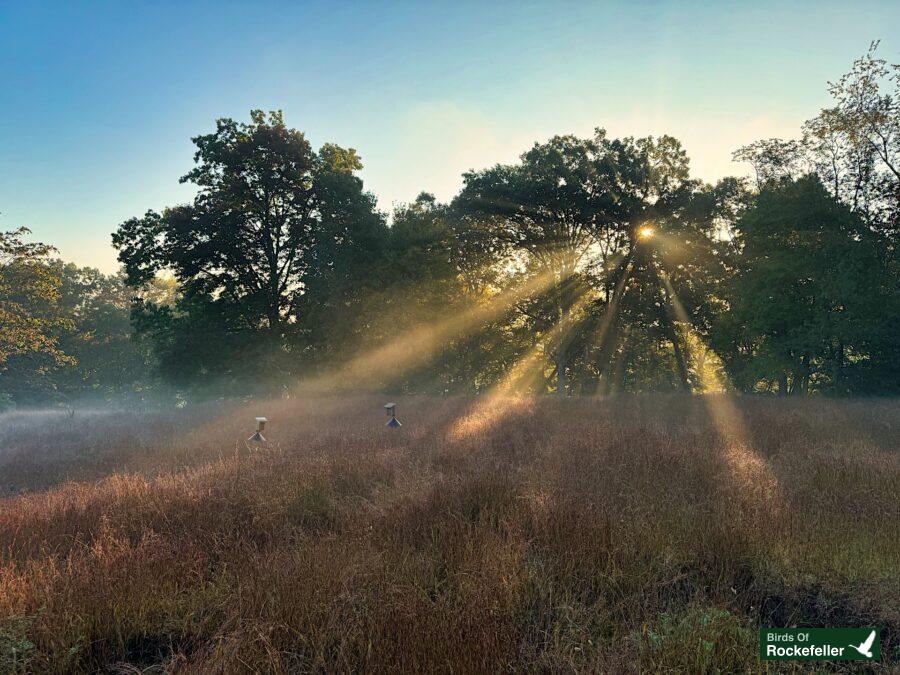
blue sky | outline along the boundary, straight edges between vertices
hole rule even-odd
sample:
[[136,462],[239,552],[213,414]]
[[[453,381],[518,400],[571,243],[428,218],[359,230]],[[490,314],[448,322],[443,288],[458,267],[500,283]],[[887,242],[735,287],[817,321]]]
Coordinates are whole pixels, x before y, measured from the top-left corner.
[[615,135],[673,134],[685,143],[696,176],[709,180],[747,171],[729,160],[734,148],[761,137],[796,135],[801,123],[827,104],[826,81],[842,75],[873,39],[882,39],[881,56],[900,62],[900,2],[497,2],[244,3],[230,2],[0,2],[0,229],[28,225],[36,238],[57,245],[63,258],[109,271],[117,268],[108,235],[127,217],[189,200],[193,190],[177,181],[192,165],[191,136],[210,131],[217,116],[247,120],[250,108],[283,109],[288,123],[304,131],[316,147],[327,140],[357,148],[364,161],[363,179],[384,210],[427,189],[446,200],[458,189],[462,171],[513,160],[531,144],[557,133],[587,134],[600,125]]

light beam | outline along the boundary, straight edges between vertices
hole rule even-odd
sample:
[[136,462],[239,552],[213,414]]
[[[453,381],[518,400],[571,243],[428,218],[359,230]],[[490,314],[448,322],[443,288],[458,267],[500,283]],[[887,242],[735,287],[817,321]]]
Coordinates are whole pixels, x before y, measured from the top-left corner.
[[[743,416],[729,393],[730,388],[723,375],[714,368],[705,368],[699,373],[703,389],[702,400],[724,448],[723,457],[734,483],[742,498],[755,502],[753,506],[759,506],[761,501],[779,513],[784,505],[781,485],[765,458],[753,449]],[[679,299],[667,275],[661,271],[659,275],[668,293],[674,313],[692,339],[685,341],[694,362],[716,358],[693,327],[689,316]]]
[[299,388],[306,391],[326,391],[348,386],[358,389],[378,383],[380,379],[402,367],[406,368],[427,362],[442,350],[451,340],[468,335],[513,308],[516,304],[533,295],[542,293],[564,280],[554,271],[546,271],[487,300],[458,314],[430,324],[418,326],[391,340],[355,357],[335,371],[303,382]]
[[[450,440],[457,441],[464,437],[483,432],[487,429],[494,426],[514,410],[523,407],[527,404],[527,394],[534,376],[540,374],[541,365],[552,348],[566,338],[578,321],[578,315],[592,299],[590,292],[582,293],[568,310],[565,316],[548,331],[512,366],[504,377],[486,393],[480,397],[478,401],[463,418],[457,421],[451,428],[448,435]],[[616,310],[613,301],[607,308],[606,315]],[[605,314],[602,331],[608,328],[609,322]],[[616,287],[621,290],[628,272]]]

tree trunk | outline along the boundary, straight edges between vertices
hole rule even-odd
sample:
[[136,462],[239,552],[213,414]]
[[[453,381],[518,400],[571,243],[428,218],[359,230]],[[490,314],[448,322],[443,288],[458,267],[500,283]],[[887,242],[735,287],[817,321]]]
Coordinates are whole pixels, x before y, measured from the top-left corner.
[[281,317],[276,307],[270,306],[267,310],[267,320],[269,324],[269,329],[272,334],[276,334],[280,333],[281,325]]
[[566,373],[567,357],[566,346],[563,342],[558,348],[556,354],[556,395],[559,397],[566,397]]
[[613,324],[610,328],[609,335],[606,336],[601,346],[596,363],[599,375],[598,376],[597,392],[603,396],[607,396],[611,394],[612,390],[612,382],[614,378],[614,360],[613,360],[618,343],[618,324]]
[[663,289],[663,296],[668,304],[672,308],[668,311],[660,311],[659,318],[665,328],[665,333],[673,348],[673,352],[676,363],[680,385],[682,389],[687,392],[691,392],[686,362],[672,315],[674,311],[675,299],[671,298],[671,293],[664,284]]
[[810,366],[808,357],[802,356],[800,359],[800,365],[795,376],[797,383],[797,393],[800,395],[807,395],[810,377]]
[[670,340],[673,346],[674,355],[676,362],[681,387],[686,393],[691,391],[686,363],[680,343],[673,329],[670,332]]
[[672,345],[680,387],[687,392],[691,391],[685,357],[675,327],[674,323],[669,316],[662,314],[659,319],[664,322],[666,335]]
[[582,378],[580,389],[581,396],[591,396],[597,394],[598,378],[591,370],[590,355],[590,347],[587,343],[584,348],[583,361],[583,368],[584,372]]
[[569,332],[572,328],[571,323],[571,310],[565,307],[561,294],[557,299],[558,322],[557,324],[560,334],[555,356],[556,370],[556,396],[561,397],[566,397],[566,376],[567,352],[569,337]]
[[783,371],[779,375],[778,379],[779,385],[779,396],[788,396],[789,392],[788,387],[788,379],[787,372]]
[[842,390],[844,358],[844,346],[843,341],[839,341],[835,351],[832,379],[832,387],[836,394]]

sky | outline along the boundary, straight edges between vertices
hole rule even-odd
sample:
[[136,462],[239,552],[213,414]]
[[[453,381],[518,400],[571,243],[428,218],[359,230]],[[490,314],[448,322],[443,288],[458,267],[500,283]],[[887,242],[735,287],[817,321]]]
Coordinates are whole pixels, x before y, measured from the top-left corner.
[[385,212],[426,190],[447,201],[460,189],[462,172],[513,161],[533,144],[557,134],[589,135],[599,125],[615,136],[670,134],[681,140],[691,158],[693,175],[708,181],[748,171],[730,160],[733,149],[763,137],[797,137],[800,125],[828,104],[827,80],[839,78],[874,39],[881,39],[881,57],[900,62],[900,1],[790,2],[476,2],[432,0],[413,2],[53,2],[0,0],[0,230],[29,226],[33,239],[56,245],[62,258],[110,272],[118,268],[109,235],[127,218],[191,200],[195,190],[177,180],[193,166],[192,136],[212,131],[219,117],[248,121],[250,109],[283,109],[288,125],[302,130],[316,147],[327,141],[358,149],[365,166],[360,175]]

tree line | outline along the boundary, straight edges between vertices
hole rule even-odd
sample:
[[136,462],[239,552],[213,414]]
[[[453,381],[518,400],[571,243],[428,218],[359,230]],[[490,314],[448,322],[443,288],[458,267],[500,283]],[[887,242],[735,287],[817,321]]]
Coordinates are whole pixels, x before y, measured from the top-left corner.
[[[725,178],[712,185],[691,177],[687,154],[674,137],[612,138],[601,128],[588,137],[556,136],[527,150],[517,162],[464,173],[461,191],[446,204],[427,193],[385,215],[357,175],[363,163],[355,150],[328,143],[317,150],[277,112],[252,111],[249,123],[221,118],[213,132],[195,138],[195,167],[180,180],[198,187],[194,201],[126,220],[112,236],[123,270],[112,277],[56,261],[52,247],[27,242],[21,229],[0,236],[0,401],[21,405],[94,396],[106,400],[289,393],[297,382],[329,378],[362,354],[386,350],[376,367],[352,385],[438,393],[487,391],[530,364],[520,389],[566,395],[723,389],[776,394],[888,395],[900,392],[900,66],[878,58],[875,44],[842,78],[828,85],[833,105],[802,126],[800,140],[765,139],[736,150],[734,159],[752,165],[752,179]],[[409,337],[436,342],[410,352]]]

